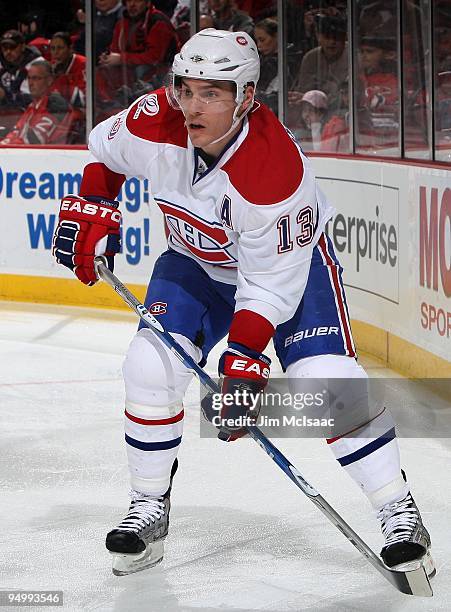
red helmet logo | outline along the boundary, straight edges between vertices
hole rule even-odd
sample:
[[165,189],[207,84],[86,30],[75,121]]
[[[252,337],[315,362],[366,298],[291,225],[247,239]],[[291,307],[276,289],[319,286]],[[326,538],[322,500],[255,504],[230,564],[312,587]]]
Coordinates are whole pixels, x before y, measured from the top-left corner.
[[237,43],[244,46],[248,44],[248,42],[245,37],[241,36],[237,36],[236,39]]

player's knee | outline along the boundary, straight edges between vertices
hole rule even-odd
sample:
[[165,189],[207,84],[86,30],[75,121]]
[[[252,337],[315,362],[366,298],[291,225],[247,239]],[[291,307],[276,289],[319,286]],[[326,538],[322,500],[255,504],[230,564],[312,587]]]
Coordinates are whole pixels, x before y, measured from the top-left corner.
[[[161,406],[181,402],[192,375],[167,347],[148,329],[142,329],[137,332],[129,347],[123,366],[123,372],[127,401],[156,406]],[[190,340],[178,334],[174,334],[174,338],[195,360],[199,360],[201,356],[201,350],[192,344]]]
[[368,389],[368,377],[364,369],[351,357],[339,355],[321,355],[300,360],[287,367],[287,372],[291,393],[310,393],[314,398],[321,398],[317,412],[331,420],[333,427],[330,437],[343,434],[371,420],[377,413],[374,406],[369,402]]
[[301,359],[289,365],[287,369],[287,374],[289,378],[309,378],[316,379],[339,378],[349,379],[350,378],[367,378],[367,375],[363,367],[358,364],[354,358],[344,355],[325,354]]

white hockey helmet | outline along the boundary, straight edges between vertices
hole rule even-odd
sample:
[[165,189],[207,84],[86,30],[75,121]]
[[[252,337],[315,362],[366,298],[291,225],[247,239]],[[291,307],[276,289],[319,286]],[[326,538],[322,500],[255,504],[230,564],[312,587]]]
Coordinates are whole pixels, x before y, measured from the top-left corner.
[[183,46],[180,52],[175,55],[172,67],[174,89],[180,78],[184,77],[208,80],[217,80],[230,81],[236,83],[236,103],[240,104],[244,101],[246,86],[252,82],[256,87],[260,74],[260,63],[258,51],[254,41],[246,32],[234,32],[209,28],[201,31],[192,36]]

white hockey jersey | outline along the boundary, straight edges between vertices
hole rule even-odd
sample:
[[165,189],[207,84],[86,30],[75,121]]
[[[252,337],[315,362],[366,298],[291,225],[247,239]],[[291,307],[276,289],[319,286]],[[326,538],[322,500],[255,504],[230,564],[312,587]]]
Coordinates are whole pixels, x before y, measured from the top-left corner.
[[98,125],[92,132],[89,139],[90,163],[100,162],[115,173],[149,179],[151,193],[164,215],[169,233],[168,238],[169,247],[195,259],[214,280],[237,285],[235,312],[244,309],[260,314],[275,327],[293,315],[302,297],[308,277],[312,251],[333,211],[318,188],[309,161],[284,127],[267,107],[258,103],[244,121],[241,131],[229,144],[215,163],[207,168],[189,140],[182,112],[173,109],[168,103],[165,92],[161,89],[138,100],[128,109]]

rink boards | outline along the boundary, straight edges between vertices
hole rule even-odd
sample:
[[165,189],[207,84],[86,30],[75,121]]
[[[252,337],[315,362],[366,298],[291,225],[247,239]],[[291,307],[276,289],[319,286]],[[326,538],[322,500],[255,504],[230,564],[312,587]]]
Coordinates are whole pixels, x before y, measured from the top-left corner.
[[[312,161],[320,186],[336,208],[336,214],[329,224],[328,231],[343,267],[349,305],[358,347],[384,360],[392,367],[415,377],[451,377],[451,196],[450,171],[445,167],[375,159],[316,157]],[[0,245],[0,299],[119,308],[123,306],[105,285],[88,288],[75,281],[70,272],[55,264],[51,256],[52,237],[57,217],[59,197],[78,191],[87,151],[56,149],[5,149],[0,164],[0,208],[3,230]],[[133,178],[127,180],[120,195],[123,216],[123,252],[116,265],[116,274],[142,298],[155,259],[166,248],[162,215],[152,199],[149,182]]]

